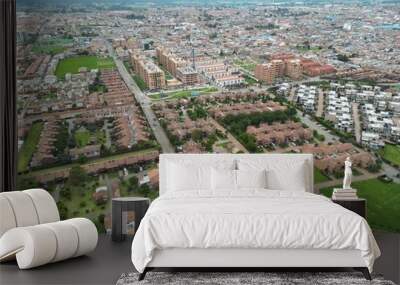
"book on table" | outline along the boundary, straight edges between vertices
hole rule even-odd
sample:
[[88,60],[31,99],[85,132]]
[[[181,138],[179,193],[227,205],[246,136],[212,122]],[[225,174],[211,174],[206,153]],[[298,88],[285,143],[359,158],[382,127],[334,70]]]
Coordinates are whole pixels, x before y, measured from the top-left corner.
[[356,199],[358,198],[356,189],[347,189],[335,188],[332,195],[332,199],[337,200],[349,200]]

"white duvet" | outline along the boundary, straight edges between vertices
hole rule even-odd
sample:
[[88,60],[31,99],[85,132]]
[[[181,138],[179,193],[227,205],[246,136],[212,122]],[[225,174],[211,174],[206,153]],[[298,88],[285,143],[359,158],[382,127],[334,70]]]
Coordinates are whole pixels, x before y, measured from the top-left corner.
[[203,193],[200,197],[197,192],[184,192],[165,194],[154,201],[143,219],[134,238],[132,246],[132,261],[136,269],[141,273],[152,258],[155,249],[176,248],[241,248],[338,249],[359,249],[367,266],[371,272],[374,261],[381,254],[367,222],[360,216],[334,203],[322,196],[304,192],[292,191],[260,190],[252,189],[247,191],[238,191],[227,193],[220,193],[218,197]]

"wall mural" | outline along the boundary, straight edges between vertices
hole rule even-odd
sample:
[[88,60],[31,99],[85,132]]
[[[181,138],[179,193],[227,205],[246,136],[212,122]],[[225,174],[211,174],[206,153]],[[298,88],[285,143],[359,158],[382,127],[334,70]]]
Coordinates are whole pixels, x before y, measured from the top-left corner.
[[[101,6],[77,2],[65,6],[48,1],[39,7],[21,0],[18,4],[18,54],[17,63],[19,156],[18,161],[18,189],[44,187],[56,199],[62,218],[85,216],[93,220],[100,231],[109,231],[111,227],[111,198],[123,196],[144,196],[154,200],[158,195],[158,155],[163,152],[196,153],[313,153],[315,158],[314,178],[315,190],[330,197],[333,188],[342,186],[345,160],[350,157],[352,164],[353,187],[358,190],[358,196],[368,198],[368,220],[373,229],[400,232],[400,177],[400,124],[399,65],[377,46],[382,45],[395,56],[394,41],[387,41],[400,31],[390,27],[379,28],[378,19],[388,19],[395,11],[384,7],[361,18],[345,7],[338,4],[336,16],[331,16],[324,6],[313,7],[312,21],[322,26],[316,30],[310,23],[311,8],[304,7],[300,10],[289,5],[281,9],[267,5],[261,9],[242,6],[221,9],[217,7],[168,6],[162,0],[159,8],[133,3],[127,7],[107,1]],[[368,33],[374,35],[374,43],[364,44],[354,40],[349,49],[348,39],[367,32],[363,27],[364,22],[376,27]],[[367,59],[372,52],[375,57],[373,70],[358,64]],[[356,18],[354,25],[343,15]],[[334,47],[330,34],[337,35]],[[363,13],[365,8],[361,6],[356,13]],[[373,53],[378,48],[383,54]]]

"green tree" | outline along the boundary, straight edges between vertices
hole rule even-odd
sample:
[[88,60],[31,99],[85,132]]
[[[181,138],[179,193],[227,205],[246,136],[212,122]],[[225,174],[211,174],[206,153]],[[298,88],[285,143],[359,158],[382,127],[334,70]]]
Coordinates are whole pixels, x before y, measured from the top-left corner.
[[138,189],[138,194],[139,194],[145,197],[148,197],[151,191],[150,187],[148,186],[150,185],[145,184],[141,185]]
[[200,129],[196,129],[192,131],[191,136],[194,141],[199,142],[202,140],[203,134],[201,130]]
[[82,167],[78,165],[79,166],[73,166],[70,171],[69,177],[67,183],[68,185],[73,186],[80,186],[84,184],[87,181],[88,177],[87,173],[86,172]]
[[68,210],[64,203],[62,201],[58,201],[60,202],[57,202],[57,206],[59,211],[61,221],[62,220],[68,219]]
[[131,176],[133,177],[129,178],[129,183],[130,187],[134,188],[135,190],[138,186],[138,178],[135,176]]
[[87,162],[88,160],[89,159],[85,156],[81,154],[79,157],[78,162],[81,164],[83,164]]
[[17,189],[20,190],[24,190],[32,188],[36,188],[39,187],[39,183],[36,180],[32,175],[28,174],[24,175],[22,174],[17,176]]
[[62,199],[69,200],[71,200],[71,192],[69,187],[67,187],[63,188],[60,192],[60,195]]
[[349,57],[343,54],[338,54],[337,57],[337,59],[343,62],[348,62],[350,60]]

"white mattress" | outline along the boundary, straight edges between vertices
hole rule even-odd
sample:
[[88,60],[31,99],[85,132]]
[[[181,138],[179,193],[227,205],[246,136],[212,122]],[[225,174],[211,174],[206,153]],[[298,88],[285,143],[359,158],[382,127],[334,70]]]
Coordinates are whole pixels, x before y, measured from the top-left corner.
[[140,273],[153,260],[155,250],[175,248],[210,249],[234,248],[241,249],[310,249],[359,250],[366,265],[371,272],[374,261],[380,254],[379,249],[367,223],[362,217],[335,204],[325,197],[305,192],[251,189],[228,194],[224,193],[219,197],[205,196],[199,197],[196,191],[175,194],[174,192],[165,194],[154,201],[141,223],[132,244],[132,260],[135,267]]

